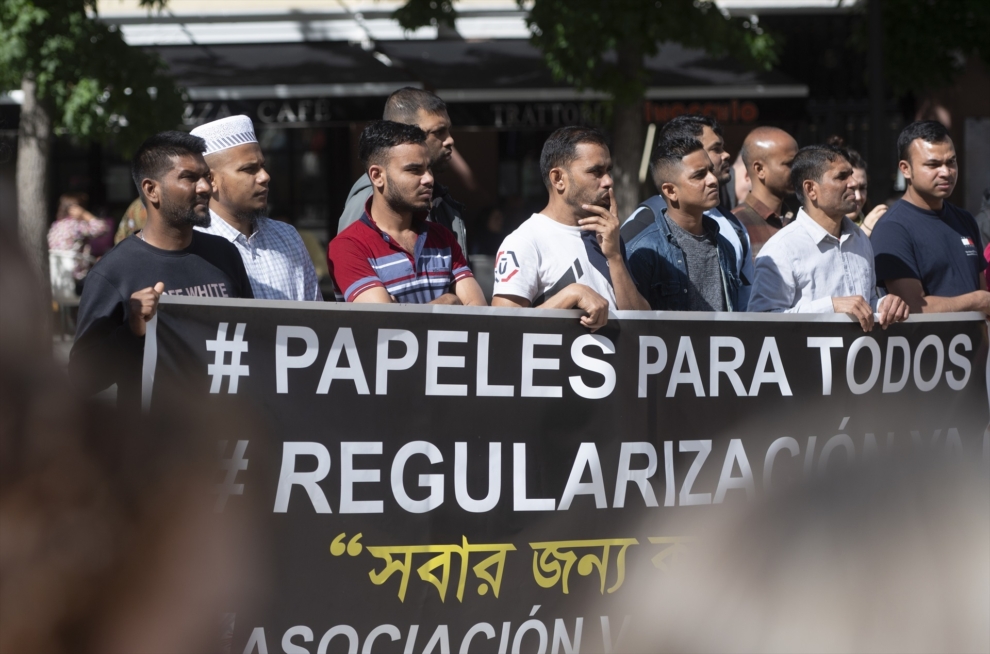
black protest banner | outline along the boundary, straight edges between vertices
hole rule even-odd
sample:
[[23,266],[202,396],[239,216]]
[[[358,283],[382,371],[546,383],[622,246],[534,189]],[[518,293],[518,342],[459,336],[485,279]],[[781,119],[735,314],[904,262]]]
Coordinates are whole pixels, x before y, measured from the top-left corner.
[[584,615],[588,600],[620,598],[630,576],[659,575],[691,544],[683,519],[726,503],[743,502],[775,486],[840,467],[863,457],[921,443],[966,459],[988,458],[987,329],[979,315],[928,316],[867,334],[845,316],[816,317],[624,312],[593,335],[579,325],[574,312],[420,307],[375,307],[163,297],[145,347],[144,399],[152,411],[170,408],[156,405],[157,389],[176,378],[197,392],[243,395],[278,427],[272,479],[257,477],[250,441],[227,444],[218,508],[252,496],[265,508],[277,559],[270,605],[258,615],[236,614],[233,652],[466,652],[571,652],[613,649],[622,632],[624,615]]

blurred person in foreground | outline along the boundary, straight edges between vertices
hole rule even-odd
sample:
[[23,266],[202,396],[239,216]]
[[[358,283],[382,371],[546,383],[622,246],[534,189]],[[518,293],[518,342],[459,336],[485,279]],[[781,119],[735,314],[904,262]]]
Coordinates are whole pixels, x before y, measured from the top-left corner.
[[[603,605],[601,615],[630,615],[629,629],[613,651],[635,653],[768,652],[791,653],[990,652],[990,480],[985,461],[944,461],[932,451],[862,464],[822,479],[784,486],[748,506],[714,507],[704,516],[665,530],[692,536],[665,570],[631,579],[624,606]],[[643,526],[651,536],[659,531],[651,520]]]
[[748,134],[741,149],[741,157],[751,182],[751,189],[742,202],[732,210],[734,214],[746,228],[750,238],[753,256],[758,256],[764,244],[791,220],[784,210],[784,199],[794,191],[791,181],[791,165],[799,148],[794,138],[782,129],[771,127],[757,127]]
[[161,294],[215,297],[252,297],[252,290],[238,251],[225,239],[193,230],[194,225],[209,224],[210,172],[202,154],[206,144],[201,138],[180,132],[164,132],[148,138],[137,151],[132,164],[132,177],[147,206],[148,216],[145,228],[134,237],[125,239],[95,265],[81,296],[76,339],[70,352],[69,375],[83,393],[96,393],[114,384],[118,384],[118,405],[136,407],[139,401],[142,358],[147,323],[155,315]]
[[891,293],[903,297],[914,313],[977,311],[990,315],[990,296],[983,274],[988,264],[980,254],[980,233],[975,220],[969,212],[948,202],[958,179],[958,161],[954,145],[945,127],[936,121],[919,121],[906,126],[898,137],[899,169],[908,184],[903,198],[891,206],[872,234],[871,241],[875,252],[877,279]]
[[[432,172],[442,172],[450,166],[453,156],[454,139],[450,131],[452,126],[445,103],[433,93],[420,89],[405,87],[392,93],[386,101],[382,120],[417,126],[427,135],[426,144],[430,159]],[[465,222],[463,218],[464,208],[462,204],[454,200],[445,186],[434,181],[432,195],[427,219],[444,227],[454,234],[462,252],[468,253]],[[350,188],[343,212],[339,219],[337,234],[343,233],[346,228],[363,217],[366,203],[372,196],[374,186],[366,171]]]
[[840,149],[832,146],[808,146],[798,152],[791,165],[792,184],[802,206],[795,221],[772,236],[756,258],[756,278],[749,310],[792,313],[846,313],[858,320],[864,331],[871,331],[874,325],[874,312],[878,313],[881,328],[908,319],[909,308],[901,298],[892,294],[878,297],[873,252],[869,238],[847,216],[856,206],[852,166]]
[[359,143],[359,155],[375,190],[365,204],[364,216],[335,237],[328,247],[328,266],[339,302],[487,305],[484,296],[453,233],[438,223],[428,220],[434,183],[426,134],[416,126],[384,120],[372,123],[362,132]]
[[885,204],[880,204],[873,208],[868,214],[863,214],[868,198],[868,177],[867,172],[868,164],[857,151],[846,146],[844,139],[835,135],[826,140],[826,144],[841,149],[853,168],[854,197],[857,207],[855,211],[847,214],[847,218],[862,229],[864,233],[869,237],[878,222],[889,207]]
[[53,285],[71,288],[77,294],[81,291],[85,279],[96,260],[92,251],[93,241],[109,233],[112,228],[108,221],[99,218],[86,209],[87,195],[80,193],[71,193],[60,196],[55,222],[50,226],[47,237],[49,250],[53,258],[63,257],[67,264],[64,269],[54,264],[53,271],[64,277],[56,279],[56,274],[52,275]]
[[220,474],[216,458],[217,440],[250,438],[252,447],[261,448],[255,423],[242,405],[225,409],[176,397],[181,410],[161,414],[154,420],[119,413],[102,404],[81,402],[52,362],[43,293],[23,254],[7,240],[0,240],[0,579],[0,652],[21,654],[222,652],[222,614],[251,607],[262,597],[267,549],[257,528],[258,508],[250,496],[239,496],[218,514],[214,492]]
[[594,331],[606,324],[609,310],[649,310],[649,305],[639,292],[628,269],[613,188],[611,156],[603,134],[596,129],[584,127],[564,127],[555,131],[544,144],[540,160],[541,173],[549,194],[549,204],[539,213],[534,214],[504,240],[497,255],[492,306],[503,307],[582,310],[581,324]]
[[[754,273],[749,233],[737,217],[732,214],[732,208],[737,205],[730,200],[736,196],[734,175],[729,153],[725,150],[722,129],[714,118],[698,115],[683,115],[672,119],[660,130],[653,156],[654,162],[659,155],[661,145],[666,141],[698,139],[714,165],[714,173],[719,185],[719,199],[718,204],[705,210],[703,214],[717,222],[720,235],[732,246],[735,262],[735,268],[740,281],[736,299],[733,305],[735,311],[745,311],[748,304]],[[667,203],[660,189],[660,184],[654,173],[653,178],[659,193],[641,204],[623,224],[621,234],[628,246],[640,232],[655,225]]]
[[719,201],[718,168],[701,142],[694,138],[667,137],[659,142],[651,162],[651,173],[664,202],[652,225],[633,238],[628,245],[630,271],[640,292],[647,300],[651,309],[666,311],[738,311],[741,285],[734,248],[709,212]]
[[209,225],[194,227],[199,231],[224,238],[236,247],[240,254],[249,278],[255,299],[322,301],[317,274],[301,237],[292,225],[266,217],[268,202],[270,176],[265,167],[265,157],[257,140],[251,119],[243,115],[235,115],[204,124],[192,130],[190,134],[203,138],[206,143],[204,158],[210,168],[212,190]]

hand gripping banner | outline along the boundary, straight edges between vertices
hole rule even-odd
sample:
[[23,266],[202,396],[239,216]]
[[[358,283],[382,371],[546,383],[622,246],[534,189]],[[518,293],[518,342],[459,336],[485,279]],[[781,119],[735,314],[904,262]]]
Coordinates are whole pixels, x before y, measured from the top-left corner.
[[[622,635],[624,617],[606,610],[633,577],[663,574],[692,543],[683,518],[760,496],[766,490],[918,443],[966,460],[988,459],[987,327],[980,314],[927,315],[866,334],[846,316],[753,315],[619,312],[596,334],[582,328],[571,311],[352,305],[163,297],[146,342],[143,395],[151,412],[175,410],[160,399],[163,385],[179,382],[188,392],[242,396],[268,421],[276,444],[266,450],[246,440],[225,444],[216,509],[252,498],[263,507],[276,554],[271,596],[263,610],[234,613],[232,652],[247,652],[548,652],[614,651]],[[255,455],[269,457],[270,476],[261,477]],[[592,600],[607,608],[586,616],[584,609]]]

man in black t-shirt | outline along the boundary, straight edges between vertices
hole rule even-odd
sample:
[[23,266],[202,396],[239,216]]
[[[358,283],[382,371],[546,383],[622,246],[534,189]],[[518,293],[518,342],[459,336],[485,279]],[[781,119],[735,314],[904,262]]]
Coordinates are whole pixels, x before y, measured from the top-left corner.
[[141,369],[146,323],[155,315],[161,294],[215,297],[253,298],[242,260],[236,248],[223,238],[194,231],[192,227],[209,225],[210,172],[202,154],[206,147],[203,139],[173,130],[150,137],[139,149],[132,163],[132,175],[147,210],[147,221],[143,230],[119,243],[92,268],[81,296],[76,339],[70,354],[69,373],[74,383],[86,393],[95,393],[117,383],[119,405],[136,409],[140,397]]
[[934,121],[919,121],[906,126],[898,138],[899,167],[908,185],[902,199],[893,205],[877,224],[871,236],[878,283],[907,302],[912,313],[934,313],[964,311],[979,311],[990,315],[990,297],[982,271],[988,266],[981,253],[979,229],[972,215],[946,201],[953,191],[958,177],[958,163],[953,143],[943,125]]

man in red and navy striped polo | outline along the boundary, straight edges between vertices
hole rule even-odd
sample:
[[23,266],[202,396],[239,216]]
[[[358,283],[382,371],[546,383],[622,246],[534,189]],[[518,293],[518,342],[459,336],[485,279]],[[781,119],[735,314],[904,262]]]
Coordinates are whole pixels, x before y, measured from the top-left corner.
[[359,155],[373,186],[373,196],[368,200],[363,218],[347,228],[331,241],[328,250],[328,264],[338,301],[388,303],[486,305],[485,298],[468,265],[454,234],[443,226],[425,220],[430,208],[434,183],[425,134],[419,127],[388,121],[379,121],[371,124],[362,132],[359,143]]

